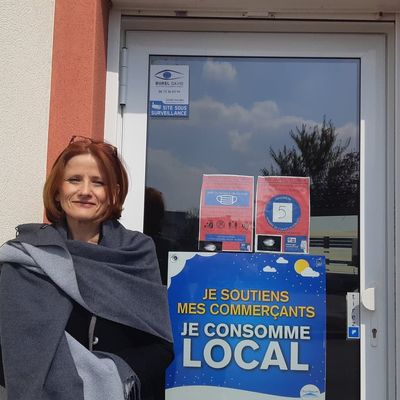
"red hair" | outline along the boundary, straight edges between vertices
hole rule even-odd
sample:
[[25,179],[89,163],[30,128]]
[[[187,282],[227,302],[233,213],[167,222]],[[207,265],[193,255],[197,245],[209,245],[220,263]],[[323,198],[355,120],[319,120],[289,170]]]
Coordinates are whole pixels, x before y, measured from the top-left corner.
[[75,137],[73,137],[70,144],[63,150],[56,160],[45,182],[43,193],[43,199],[47,219],[51,222],[58,222],[63,218],[64,213],[56,197],[62,182],[66,165],[70,159],[76,156],[84,154],[91,154],[97,161],[105,182],[109,206],[102,220],[113,219],[118,219],[121,215],[124,203],[128,190],[128,176],[125,168],[117,153],[117,149],[113,146],[102,141],[93,140],[89,138],[78,138],[77,141],[73,141]]

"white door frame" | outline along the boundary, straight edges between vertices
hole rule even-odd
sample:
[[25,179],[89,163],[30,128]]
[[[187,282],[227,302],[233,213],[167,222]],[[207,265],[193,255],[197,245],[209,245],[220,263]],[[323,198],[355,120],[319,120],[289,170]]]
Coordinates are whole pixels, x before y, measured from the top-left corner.
[[[127,36],[135,35],[134,46],[129,45],[129,63],[134,62],[139,71],[146,71],[146,78],[143,74],[133,83],[135,87],[135,98],[125,107],[124,118],[116,105],[107,104],[106,119],[106,139],[120,146],[125,157],[129,148],[129,157],[126,161],[131,172],[131,190],[128,196],[123,221],[131,229],[141,229],[142,224],[144,189],[144,176],[146,145],[147,105],[146,98],[147,86],[148,54],[154,54],[235,56],[352,57],[361,58],[361,204],[360,292],[369,287],[376,287],[376,311],[363,310],[361,350],[361,400],[394,398],[395,366],[393,350],[395,341],[394,310],[394,214],[393,210],[394,186],[394,159],[393,110],[386,104],[393,104],[394,95],[391,83],[394,75],[392,55],[387,49],[394,45],[390,28],[384,33],[371,35],[370,31],[366,34],[334,33],[311,36],[307,34],[271,33],[264,35],[252,33],[233,33],[221,35],[216,33],[174,32],[161,32],[147,31],[130,33],[128,28]],[[107,81],[107,103],[117,98],[118,90],[115,85],[118,75],[115,58],[111,63]],[[378,343],[376,347],[371,346],[371,331],[374,326],[378,329]],[[124,44],[125,31],[120,42],[115,28],[114,39],[118,44]],[[123,131],[126,124],[134,128],[131,135]],[[109,54],[116,56],[116,49],[110,43]],[[374,247],[364,245],[367,239],[369,244],[375,239]],[[376,204],[377,194],[382,194],[381,202]],[[236,39],[233,47],[229,42],[228,37]],[[341,31],[351,28],[342,26]],[[307,31],[306,23],[302,29]],[[379,213],[379,204],[383,204]],[[334,31],[331,24],[329,31]]]

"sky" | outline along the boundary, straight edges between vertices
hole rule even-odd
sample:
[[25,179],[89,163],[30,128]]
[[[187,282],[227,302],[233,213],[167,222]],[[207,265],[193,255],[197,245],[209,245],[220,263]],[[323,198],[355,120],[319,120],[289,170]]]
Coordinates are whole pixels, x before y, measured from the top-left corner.
[[150,63],[161,65],[189,65],[189,99],[190,113],[188,118],[148,118],[148,129],[146,185],[154,187],[164,193],[167,209],[171,211],[184,211],[198,207],[202,174],[233,174],[259,176],[263,167],[269,168],[273,164],[268,149],[280,150],[285,145],[292,148],[293,142],[288,133],[305,124],[310,127],[321,124],[324,116],[335,125],[339,140],[351,139],[349,150],[358,152],[359,74],[359,62],[355,59],[314,59],[191,57],[153,57]]

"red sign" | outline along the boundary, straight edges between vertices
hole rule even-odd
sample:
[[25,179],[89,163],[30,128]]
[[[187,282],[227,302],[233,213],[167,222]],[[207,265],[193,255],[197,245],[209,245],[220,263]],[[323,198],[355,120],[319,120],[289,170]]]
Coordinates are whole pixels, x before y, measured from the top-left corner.
[[253,234],[254,186],[254,178],[250,176],[224,175],[203,175],[203,179],[201,193],[199,227],[199,250],[206,251],[252,251]]
[[295,253],[309,253],[310,202],[310,183],[308,177],[292,177],[282,176],[276,177],[268,176],[266,177],[258,177],[256,200],[256,251]]

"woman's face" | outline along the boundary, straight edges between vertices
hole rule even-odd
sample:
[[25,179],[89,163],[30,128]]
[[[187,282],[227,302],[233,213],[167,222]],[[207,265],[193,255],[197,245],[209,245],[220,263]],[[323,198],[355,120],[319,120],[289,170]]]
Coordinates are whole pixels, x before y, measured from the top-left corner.
[[68,225],[70,228],[78,223],[95,224],[99,225],[104,217],[109,202],[106,190],[106,184],[104,176],[101,171],[97,160],[90,154],[82,154],[72,158],[66,163],[62,182],[55,200],[60,202],[61,207],[65,213]]

